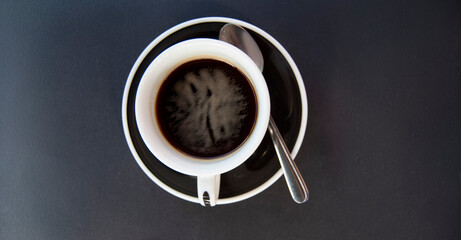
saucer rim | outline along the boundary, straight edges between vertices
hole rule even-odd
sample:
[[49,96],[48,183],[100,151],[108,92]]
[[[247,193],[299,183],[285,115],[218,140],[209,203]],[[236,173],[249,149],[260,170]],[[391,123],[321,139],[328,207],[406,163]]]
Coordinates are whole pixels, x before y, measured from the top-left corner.
[[[297,80],[299,92],[301,100],[301,106],[302,110],[300,127],[298,131],[298,136],[291,152],[294,160],[300,148],[304,138],[307,126],[308,108],[307,94],[302,77],[294,61],[282,45],[270,35],[261,29],[247,22],[241,20],[225,17],[203,17],[186,21],[169,28],[153,40],[143,51],[138,57],[130,71],[125,85],[122,102],[122,120],[125,138],[132,154],[138,164],[146,175],[159,186],[171,194],[182,199],[195,203],[199,203],[198,197],[194,197],[178,191],[172,188],[157,178],[146,166],[138,154],[132,140],[130,131],[128,126],[127,113],[128,96],[134,76],[141,63],[153,48],[168,36],[177,31],[184,28],[201,23],[214,22],[231,23],[242,26],[255,32],[266,39],[275,47],[279,50],[290,66]],[[227,198],[218,199],[216,204],[228,204],[238,202],[252,197],[262,192],[278,180],[284,174],[280,168],[275,174],[264,183],[253,189],[243,194]]]

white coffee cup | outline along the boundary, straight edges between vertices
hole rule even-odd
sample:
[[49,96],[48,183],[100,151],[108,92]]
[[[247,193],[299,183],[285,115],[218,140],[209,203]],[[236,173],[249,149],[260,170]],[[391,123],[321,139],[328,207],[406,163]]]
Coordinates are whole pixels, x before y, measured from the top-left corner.
[[[270,100],[267,86],[264,77],[254,62],[241,50],[227,43],[214,39],[199,38],[185,41],[176,44],[165,50],[154,59],[143,74],[136,94],[135,105],[135,115],[138,128],[142,138],[148,148],[157,159],[170,168],[181,173],[197,177],[197,187],[198,197],[202,205],[214,206],[219,195],[220,174],[230,171],[244,162],[254,153],[260,144],[267,130],[270,113]],[[244,142],[236,149],[222,156],[204,159],[186,154],[178,150],[168,141],[162,133],[158,123],[155,108],[155,104],[160,87],[171,72],[184,63],[201,59],[216,59],[227,63],[236,68],[245,75],[253,88],[256,98],[256,117],[253,128]]]

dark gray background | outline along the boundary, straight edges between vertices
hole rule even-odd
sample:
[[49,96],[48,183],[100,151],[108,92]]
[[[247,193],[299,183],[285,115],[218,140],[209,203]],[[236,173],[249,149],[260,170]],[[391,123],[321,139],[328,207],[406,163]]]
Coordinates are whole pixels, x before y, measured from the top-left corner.
[[[461,7],[457,1],[257,1],[240,0],[224,1],[111,1],[0,1],[0,239],[461,239]],[[202,16],[227,16],[247,21],[265,30],[281,42],[297,63],[306,85],[309,101],[309,121],[305,140],[296,160],[311,192],[309,203],[298,205],[293,202],[282,178],[264,192],[248,200],[236,204],[206,208],[175,198],[153,183],[138,167],[126,144],[121,124],[121,99],[127,76],[138,55],[158,34],[183,21]]]

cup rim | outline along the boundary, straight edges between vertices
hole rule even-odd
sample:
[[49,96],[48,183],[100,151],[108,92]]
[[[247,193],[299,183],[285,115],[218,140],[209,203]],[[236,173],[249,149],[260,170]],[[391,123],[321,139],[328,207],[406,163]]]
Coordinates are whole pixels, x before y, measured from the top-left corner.
[[[269,92],[264,78],[259,69],[249,56],[239,49],[230,44],[216,39],[196,38],[180,42],[171,46],[158,55],[150,64],[141,78],[135,100],[135,109],[136,123],[142,138],[148,148],[157,159],[170,168],[187,175],[196,176],[214,175],[227,172],[238,166],[248,159],[259,146],[265,135],[268,125],[270,113],[270,101]],[[171,72],[183,63],[197,59],[206,59],[204,58],[224,61],[238,69],[246,76],[252,86],[257,98],[256,118],[252,131],[245,140],[238,148],[227,154],[216,158],[205,159],[184,154],[176,149],[165,137],[160,130],[155,113],[155,102],[160,86]]]
[[[210,23],[214,22],[221,23],[231,23],[240,25],[255,32],[270,42],[283,56],[291,67],[297,81],[301,102],[302,111],[301,114],[301,122],[296,140],[291,152],[293,158],[295,158],[302,144],[307,126],[308,112],[308,104],[306,91],[302,77],[293,59],[283,46],[274,38],[263,30],[256,26],[244,21],[232,18],[224,17],[214,16],[212,17],[205,17],[192,19],[178,24],[168,29],[158,36],[144,49],[135,62],[127,78],[125,85],[122,101],[122,123],[125,137],[129,148],[138,165],[149,178],[160,187],[171,194],[177,197],[190,202],[199,203],[198,197],[189,195],[179,191],[171,187],[159,179],[149,170],[140,157],[134,145],[128,124],[128,99],[133,79],[140,65],[152,49],[173,33],[188,27],[203,23]],[[265,190],[277,181],[283,174],[280,168],[276,173],[269,178],[266,182],[245,193],[230,197],[217,199],[217,204],[229,204],[245,200],[254,196]]]

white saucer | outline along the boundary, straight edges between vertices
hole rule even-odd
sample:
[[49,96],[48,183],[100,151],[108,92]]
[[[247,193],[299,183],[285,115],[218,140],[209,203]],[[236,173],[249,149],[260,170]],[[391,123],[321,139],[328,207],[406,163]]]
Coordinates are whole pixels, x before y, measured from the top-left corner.
[[[255,26],[246,22],[230,18],[218,17],[208,17],[191,20],[172,27],[163,33],[150,43],[137,59],[130,72],[125,86],[122,105],[122,119],[125,136],[130,149],[139,166],[157,185],[175,196],[194,203],[199,203],[196,193],[196,178],[173,171],[162,164],[150,153],[140,137],[134,118],[134,98],[140,78],[151,61],[162,51],[174,43],[188,39],[200,37],[217,38],[220,28],[226,23],[231,23],[239,25],[247,29],[253,36],[262,50],[265,62],[265,69],[263,73],[267,81],[271,97],[272,114],[294,158],[297,155],[303,140],[307,124],[307,116],[308,110],[306,93],[303,80],[297,67],[290,55],[272,36]],[[265,139],[254,155],[243,164],[235,169],[222,175],[221,190],[217,204],[227,204],[241,201],[254,196],[266,189],[282,176],[282,172],[267,133]]]

